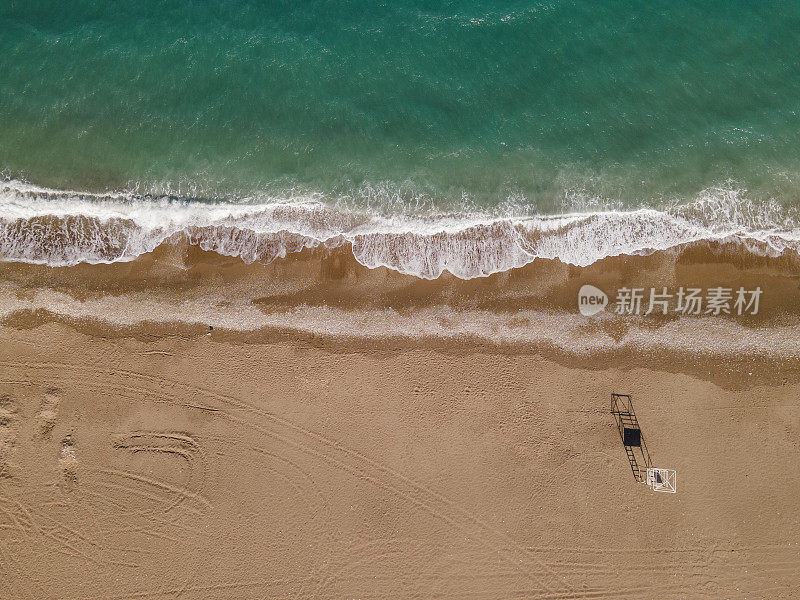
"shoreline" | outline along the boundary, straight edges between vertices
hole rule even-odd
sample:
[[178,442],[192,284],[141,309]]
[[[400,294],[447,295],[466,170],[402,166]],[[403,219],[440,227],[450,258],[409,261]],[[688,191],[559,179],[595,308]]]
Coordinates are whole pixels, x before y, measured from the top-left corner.
[[283,328],[266,328],[247,332],[215,329],[209,333],[207,326],[172,322],[166,323],[145,322],[131,326],[119,326],[91,319],[67,319],[48,314],[38,313],[0,320],[0,339],[14,342],[16,333],[41,332],[46,337],[49,331],[68,331],[86,338],[123,342],[127,340],[145,343],[154,347],[155,354],[163,344],[187,345],[205,340],[214,346],[253,347],[277,345],[300,349],[313,349],[332,354],[357,355],[366,353],[378,356],[389,357],[407,352],[428,351],[447,356],[460,356],[476,354],[495,355],[499,357],[534,356],[565,367],[597,372],[613,370],[623,373],[642,370],[690,376],[728,390],[743,390],[765,386],[778,386],[800,383],[800,362],[797,355],[777,356],[773,354],[755,355],[746,352],[709,354],[690,350],[639,348],[630,345],[618,346],[581,354],[568,351],[556,344],[494,343],[477,337],[431,338],[416,338],[393,336],[371,339],[326,335]]
[[368,205],[361,208],[313,197],[270,198],[258,204],[251,198],[223,202],[170,196],[152,197],[123,192],[100,194],[43,188],[15,180],[0,181],[0,258],[27,264],[60,267],[119,264],[136,261],[167,246],[189,244],[209,253],[238,258],[243,264],[266,263],[309,252],[343,251],[366,269],[388,268],[398,273],[432,281],[446,275],[469,281],[506,273],[544,259],[585,269],[610,257],[637,256],[676,251],[691,245],[710,245],[757,257],[800,256],[800,211],[792,205],[748,199],[744,190],[711,187],[686,202],[662,203],[661,208],[645,206],[622,208],[615,203],[584,212],[563,208],[562,213],[538,214],[529,203],[503,205],[490,209],[462,205],[438,212],[431,208],[393,206],[375,209]]
[[[127,263],[58,267],[0,262],[0,325],[12,329],[32,329],[56,322],[97,337],[151,339],[163,335],[193,338],[212,333],[213,339],[248,344],[294,341],[334,350],[381,351],[395,347],[433,348],[443,352],[468,352],[474,348],[500,353],[540,355],[560,363],[591,368],[632,365],[658,369],[669,363],[671,371],[691,373],[726,387],[746,388],[758,380],[779,383],[800,378],[800,257],[788,252],[778,257],[755,256],[731,245],[698,243],[644,256],[612,256],[587,267],[576,267],[557,260],[538,259],[522,268],[466,281],[446,274],[433,281],[421,279],[384,268],[367,269],[343,248],[308,249],[268,263],[244,264],[240,259],[202,250],[183,238]],[[665,315],[615,315],[614,290],[629,287],[675,290],[690,286],[762,289],[758,314],[686,316],[673,311]],[[583,316],[578,312],[577,294],[585,283],[607,291],[609,306],[597,316]]]

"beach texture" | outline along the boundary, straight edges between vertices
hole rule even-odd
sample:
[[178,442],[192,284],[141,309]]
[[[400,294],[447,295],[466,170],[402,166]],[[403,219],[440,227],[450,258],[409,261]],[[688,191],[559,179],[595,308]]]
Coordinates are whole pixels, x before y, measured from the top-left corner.
[[[184,241],[128,263],[59,267],[13,263],[0,264],[4,313],[0,334],[0,389],[2,417],[0,499],[0,596],[17,598],[509,598],[795,598],[800,591],[800,538],[797,534],[800,445],[796,259],[760,258],[703,246],[644,257],[617,257],[585,268],[540,261],[513,272],[467,281],[445,276],[433,281],[359,265],[348,251],[307,252],[264,265],[204,252]],[[648,286],[652,282],[674,287],[707,282],[765,288],[758,315],[645,316],[578,314],[577,289],[588,281],[608,291],[635,281]],[[634,480],[610,408],[610,393],[631,393],[654,465],[677,470],[677,494],[658,494]]]
[[[63,325],[52,324],[29,330],[0,329],[2,405],[1,596],[11,598],[488,598],[795,598],[800,592],[800,539],[798,535],[798,383],[721,385],[669,369],[638,368],[633,362],[597,370],[562,364],[527,353],[507,353],[458,343],[434,350],[395,343],[359,349],[294,340],[236,345],[207,336],[151,335],[139,340],[85,335]],[[631,393],[655,464],[678,470],[678,494],[659,494],[634,481],[609,409],[611,389]]]

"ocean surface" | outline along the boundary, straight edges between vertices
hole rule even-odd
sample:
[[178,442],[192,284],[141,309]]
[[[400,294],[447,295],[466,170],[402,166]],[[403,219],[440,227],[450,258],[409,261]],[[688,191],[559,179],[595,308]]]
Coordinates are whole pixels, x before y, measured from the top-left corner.
[[745,251],[773,254],[800,250],[800,2],[661,2],[405,1],[214,2],[152,1],[113,3],[87,0],[64,3],[8,0],[0,4],[0,259],[59,265],[129,260],[181,235],[202,247],[249,261],[274,259],[304,248],[350,244],[358,261],[432,279],[446,270],[465,279],[521,266],[541,256],[585,266],[605,256],[665,249],[691,241],[719,239],[741,243]]

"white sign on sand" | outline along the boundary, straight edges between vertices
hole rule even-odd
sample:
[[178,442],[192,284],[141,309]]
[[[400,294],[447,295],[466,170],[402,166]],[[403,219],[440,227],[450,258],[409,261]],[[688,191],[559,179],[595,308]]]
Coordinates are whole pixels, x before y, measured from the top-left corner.
[[654,491],[659,492],[676,493],[676,471],[662,468],[648,468],[646,482]]

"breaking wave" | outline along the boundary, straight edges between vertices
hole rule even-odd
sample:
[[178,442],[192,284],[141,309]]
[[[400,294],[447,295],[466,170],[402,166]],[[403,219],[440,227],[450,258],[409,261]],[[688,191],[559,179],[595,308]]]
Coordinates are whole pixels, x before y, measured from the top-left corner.
[[800,253],[800,214],[775,202],[751,202],[737,189],[710,188],[693,201],[661,210],[648,208],[558,215],[455,215],[395,216],[333,207],[314,199],[241,204],[204,202],[173,197],[158,198],[127,193],[100,194],[48,189],[14,180],[0,182],[0,260],[59,266],[128,261],[182,236],[204,250],[241,258],[244,262],[271,261],[302,250],[349,245],[357,261],[368,268],[383,267],[430,280],[447,271],[464,280],[521,267],[539,257],[559,260],[578,266],[586,266],[605,257],[626,254],[645,254],[697,241],[737,242],[750,252],[773,256],[788,252]]

